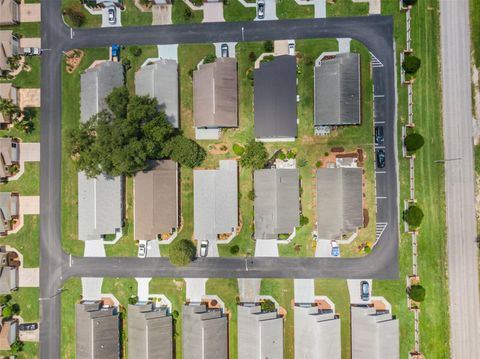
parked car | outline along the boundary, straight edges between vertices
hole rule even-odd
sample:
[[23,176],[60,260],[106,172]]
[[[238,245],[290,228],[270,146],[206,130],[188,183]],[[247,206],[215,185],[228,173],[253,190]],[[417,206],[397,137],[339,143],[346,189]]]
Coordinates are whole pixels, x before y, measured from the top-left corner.
[[229,49],[228,44],[225,43],[221,45],[221,57],[225,57],[223,58],[229,57]]
[[375,143],[376,145],[380,145],[383,144],[384,140],[384,130],[383,126],[375,126]]
[[32,331],[38,329],[38,323],[22,323],[18,325],[19,329],[19,330],[24,331]]
[[370,297],[369,290],[369,283],[366,281],[361,281],[360,286],[361,296],[361,300],[364,301],[368,301]]
[[339,257],[340,255],[340,250],[338,245],[336,241],[331,241],[331,256],[335,257]]
[[116,22],[116,8],[113,6],[111,6],[107,8],[108,16],[108,20],[110,24],[115,24]]
[[42,51],[40,48],[34,47],[26,47],[28,48],[23,48],[23,55],[28,56],[40,55]]
[[146,258],[147,252],[147,241],[145,240],[140,240],[139,242],[138,253],[138,257],[141,258]]
[[265,1],[263,0],[258,0],[257,3],[257,15],[258,19],[263,19],[265,14]]
[[120,45],[116,44],[113,44],[111,47],[112,62],[113,61],[117,61],[118,63],[120,56]]
[[209,242],[208,240],[203,240],[201,241],[200,250],[200,256],[202,257],[206,257],[208,252],[208,248]]
[[384,168],[385,166],[386,159],[385,158],[385,152],[383,149],[380,149],[376,150],[376,160],[377,168]]
[[292,39],[292,41],[289,41],[288,46],[288,55],[295,56],[295,43]]

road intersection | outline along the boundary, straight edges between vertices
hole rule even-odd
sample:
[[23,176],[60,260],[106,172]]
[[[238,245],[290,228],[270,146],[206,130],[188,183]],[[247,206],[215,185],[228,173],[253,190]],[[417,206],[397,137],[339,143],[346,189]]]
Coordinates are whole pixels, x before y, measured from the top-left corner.
[[[62,283],[70,277],[176,277],[202,278],[215,277],[254,278],[274,277],[303,278],[363,278],[396,279],[398,275],[398,170],[396,157],[395,79],[393,33],[393,21],[391,17],[372,16],[362,17],[224,23],[211,23],[191,25],[170,25],[139,27],[123,27],[73,30],[65,26],[60,16],[61,0],[42,1],[42,45],[50,50],[42,54],[41,77],[42,104],[41,111],[41,153],[42,159],[40,183],[41,191],[40,209],[41,221],[40,313],[41,317],[40,358],[60,358],[60,333],[61,329],[60,304]],[[61,243],[61,135],[62,89],[61,80],[62,52],[75,48],[105,47],[115,43],[126,45],[232,42],[287,39],[349,38],[360,40],[375,57],[377,66],[373,66],[375,122],[383,122],[385,127],[385,148],[387,159],[387,166],[376,174],[377,212],[377,223],[388,223],[370,255],[360,258],[257,258],[249,260],[248,267],[244,258],[208,258],[196,261],[187,267],[173,267],[166,258],[111,258],[71,257],[63,251]]]

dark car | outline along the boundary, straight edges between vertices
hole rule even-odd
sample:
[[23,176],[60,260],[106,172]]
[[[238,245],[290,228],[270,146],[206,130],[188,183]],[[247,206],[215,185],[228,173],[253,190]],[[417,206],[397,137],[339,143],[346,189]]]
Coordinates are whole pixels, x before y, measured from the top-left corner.
[[258,8],[258,10],[257,15],[258,19],[263,19],[265,14],[265,1],[263,0],[258,0],[257,4]]
[[384,130],[383,126],[375,126],[375,143],[376,145],[380,145],[383,144],[384,140]]
[[368,301],[370,297],[369,290],[369,283],[366,281],[361,281],[360,286],[361,296],[361,300],[364,301]]
[[38,323],[23,323],[18,325],[19,329],[19,330],[24,331],[32,331],[38,329]]
[[385,156],[385,152],[383,149],[379,149],[377,150],[376,151],[376,158],[377,168],[384,168],[385,166],[385,161],[386,163]]
[[221,57],[225,57],[223,58],[229,57],[229,51],[228,44],[225,44],[225,43],[221,45]]

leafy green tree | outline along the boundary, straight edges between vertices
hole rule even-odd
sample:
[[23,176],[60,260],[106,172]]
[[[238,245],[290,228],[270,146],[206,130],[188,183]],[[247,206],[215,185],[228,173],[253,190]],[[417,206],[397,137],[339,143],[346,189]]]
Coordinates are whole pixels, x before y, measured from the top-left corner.
[[262,312],[271,312],[276,311],[275,303],[271,300],[269,299],[265,299],[260,302]]
[[265,40],[263,44],[265,52],[273,52],[274,48],[274,44],[272,40]]
[[13,354],[17,353],[22,351],[24,346],[24,343],[17,339],[15,342],[10,345],[10,352]]
[[244,153],[244,147],[236,143],[234,143],[232,149],[235,155],[240,156]]
[[12,313],[15,315],[19,315],[21,311],[20,305],[18,303],[14,303],[14,305],[13,303],[11,307],[12,309]]
[[185,266],[192,262],[196,255],[196,249],[194,243],[190,240],[185,239],[181,239],[174,242],[171,246],[169,253],[169,258],[171,263],[176,266]]
[[138,46],[134,45],[129,48],[129,52],[135,57],[139,57],[142,53],[142,49]]
[[408,224],[412,229],[418,228],[420,225],[422,221],[424,216],[423,212],[419,207],[415,205],[411,205],[408,209],[403,212],[403,218]]
[[252,51],[252,52],[249,53],[248,57],[250,62],[255,62],[257,58],[257,57],[256,53]]
[[0,295],[0,305],[6,305],[11,299],[12,298],[10,294],[6,294],[8,295]]
[[419,69],[421,64],[421,60],[417,57],[412,55],[407,55],[404,59],[402,66],[404,70],[407,74],[415,74],[418,70]]
[[204,59],[203,63],[205,64],[214,63],[216,60],[216,55],[214,54],[207,54],[204,58]]
[[411,133],[406,136],[404,141],[405,145],[406,148],[408,152],[412,153],[416,151],[421,148],[424,144],[424,140],[423,136],[417,133]]
[[6,318],[11,318],[13,314],[13,311],[11,306],[7,306],[2,309],[2,316]]
[[412,6],[417,4],[418,0],[403,0],[403,4],[406,6]]
[[129,101],[129,92],[126,86],[121,86],[123,87],[118,87],[113,89],[111,93],[106,97],[106,102],[109,108],[114,114],[118,118],[126,118]]
[[10,120],[14,120],[18,118],[21,114],[21,111],[19,107],[10,100],[6,99],[0,97],[0,113],[2,113],[4,117]]
[[128,300],[129,304],[133,305],[137,303],[139,299],[139,297],[137,296],[133,295],[129,297]]
[[206,156],[206,151],[194,141],[185,137],[179,135],[170,139],[165,145],[163,151],[163,155],[172,159],[178,162],[182,165],[192,168],[198,166],[202,163]]
[[300,226],[302,226],[306,225],[310,222],[309,221],[308,217],[307,217],[302,214],[300,216],[300,222],[299,220]]
[[264,145],[262,142],[256,142],[255,140],[251,140],[247,145],[243,154],[240,161],[240,164],[245,167],[254,169],[262,169],[265,165],[268,158],[268,154]]
[[233,245],[234,246],[230,247],[230,250],[229,250],[232,255],[235,255],[239,253],[240,249],[238,245]]
[[413,300],[417,302],[423,302],[425,298],[426,292],[425,288],[423,286],[416,284],[417,285],[413,285],[408,288],[407,289],[407,293],[409,297]]

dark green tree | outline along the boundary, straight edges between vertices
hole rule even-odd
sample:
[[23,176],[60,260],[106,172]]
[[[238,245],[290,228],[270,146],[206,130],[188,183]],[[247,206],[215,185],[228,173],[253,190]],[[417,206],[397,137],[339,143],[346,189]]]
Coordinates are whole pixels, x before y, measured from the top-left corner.
[[252,140],[246,145],[244,153],[241,158],[240,164],[245,167],[254,169],[261,169],[264,167],[268,157],[268,154],[264,145],[262,142],[257,142],[254,140]]
[[403,218],[408,224],[412,229],[418,228],[420,225],[422,221],[424,216],[423,212],[419,207],[415,205],[411,205],[408,209],[403,212]]
[[139,299],[139,297],[137,296],[133,295],[129,297],[128,300],[129,304],[133,305],[137,303]]
[[13,314],[13,311],[11,306],[5,306],[2,310],[2,316],[8,319],[9,318],[11,318]]
[[8,295],[0,295],[0,305],[6,305],[11,299],[12,298],[10,294],[6,294]]
[[423,136],[417,133],[411,133],[406,136],[404,141],[405,145],[405,146],[408,152],[412,153],[416,151],[421,148],[424,144],[424,140]]
[[418,0],[403,0],[403,4],[406,6],[412,6],[417,4]]
[[404,59],[402,66],[404,70],[407,74],[415,74],[418,70],[419,69],[421,64],[421,60],[417,57],[412,55],[407,55]]
[[238,245],[233,245],[234,246],[230,247],[230,250],[229,250],[232,255],[235,255],[239,253],[240,249]]
[[268,299],[267,299],[260,301],[261,309],[264,312],[272,312],[276,310],[275,305],[275,304],[272,300]]
[[129,52],[135,57],[139,57],[142,53],[142,51],[141,47],[134,45],[129,48]]
[[300,222],[299,220],[300,226],[302,226],[306,225],[310,222],[309,221],[308,217],[307,217],[302,214],[300,216]]
[[10,345],[10,352],[13,354],[20,352],[23,350],[24,343],[17,339],[15,342]]
[[179,135],[172,138],[166,143],[164,147],[163,152],[164,157],[169,157],[174,160],[178,162],[182,165],[192,168],[198,166],[202,163],[206,156],[206,151],[194,141],[185,137]]
[[216,60],[216,55],[211,53],[212,54],[207,54],[204,58],[203,64],[204,63],[205,64],[214,63]]
[[425,288],[423,286],[416,284],[417,285],[413,285],[408,288],[407,289],[407,293],[409,297],[413,300],[417,302],[423,302],[425,298],[426,292]]
[[191,240],[181,239],[176,241],[171,245],[169,253],[169,258],[171,263],[176,266],[185,266],[192,262],[196,255],[196,248],[194,244]]
[[121,86],[123,87],[118,87],[113,89],[111,93],[106,97],[106,102],[109,108],[117,118],[121,118],[123,119],[127,117],[127,112],[129,101],[129,92],[126,86]]
[[273,52],[274,48],[274,44],[272,40],[265,40],[263,44],[265,52]]

